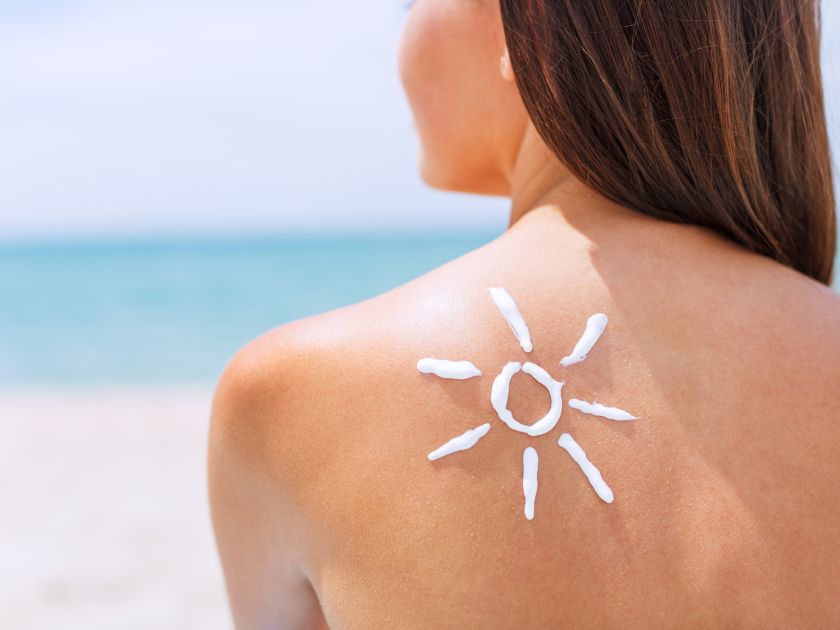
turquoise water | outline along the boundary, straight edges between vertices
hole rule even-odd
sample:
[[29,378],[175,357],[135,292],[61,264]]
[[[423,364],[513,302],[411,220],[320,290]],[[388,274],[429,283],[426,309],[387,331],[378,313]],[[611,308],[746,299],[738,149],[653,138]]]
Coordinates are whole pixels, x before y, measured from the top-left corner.
[[494,238],[492,234],[432,236],[388,236],[341,238],[302,238],[192,242],[99,243],[14,246],[0,246],[0,385],[22,384],[156,383],[215,380],[233,352],[253,337],[279,324],[365,299],[403,283]]

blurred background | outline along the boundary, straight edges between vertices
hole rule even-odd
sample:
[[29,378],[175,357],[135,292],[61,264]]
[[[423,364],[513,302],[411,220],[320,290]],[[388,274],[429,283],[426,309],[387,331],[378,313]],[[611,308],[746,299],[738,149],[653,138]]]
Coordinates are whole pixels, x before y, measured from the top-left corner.
[[[273,0],[0,0],[0,547],[0,628],[230,628],[207,512],[204,473],[206,429],[213,385],[228,359],[245,342],[278,324],[365,299],[402,283],[494,238],[506,227],[506,200],[435,192],[424,187],[416,172],[417,143],[396,72],[396,48],[406,0]],[[833,145],[840,143],[840,0],[823,0],[824,75]]]

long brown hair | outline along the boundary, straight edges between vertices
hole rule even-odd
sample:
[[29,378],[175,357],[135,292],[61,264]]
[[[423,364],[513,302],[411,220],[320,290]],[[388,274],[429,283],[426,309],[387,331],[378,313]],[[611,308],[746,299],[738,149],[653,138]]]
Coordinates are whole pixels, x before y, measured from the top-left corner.
[[819,60],[819,7],[815,0],[500,0],[507,44],[520,93],[536,129],[558,158],[589,186],[622,205],[661,219],[705,226],[719,232],[747,248],[777,260],[827,284],[831,280],[836,244],[836,221]]

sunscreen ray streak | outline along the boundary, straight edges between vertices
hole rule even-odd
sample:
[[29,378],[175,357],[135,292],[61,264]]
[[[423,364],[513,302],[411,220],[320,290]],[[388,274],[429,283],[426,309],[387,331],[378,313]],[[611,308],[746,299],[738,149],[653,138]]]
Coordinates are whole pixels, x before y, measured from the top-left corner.
[[524,449],[523,454],[523,491],[525,499],[525,504],[524,511],[526,519],[533,520],[534,516],[534,508],[538,485],[538,453],[534,448],[529,446]]
[[587,356],[603,333],[607,325],[608,321],[607,315],[600,313],[596,313],[588,318],[584,332],[570,355],[565,357],[561,360],[560,364],[565,367],[582,362]]
[[533,346],[529,330],[520,311],[516,303],[507,290],[501,287],[493,287],[488,289],[495,304],[501,313],[505,318],[511,329],[514,333],[522,348],[526,352],[532,352]]
[[433,374],[442,378],[460,380],[464,380],[483,374],[474,364],[469,361],[454,361],[431,358],[422,358],[417,363],[417,369],[422,373]]
[[487,434],[491,427],[490,423],[485,423],[458,436],[450,440],[435,450],[428,454],[428,460],[433,461],[456,452],[462,451],[471,448],[483,437]]
[[572,398],[568,402],[569,407],[580,411],[586,414],[593,415],[616,421],[630,421],[638,418],[623,410],[616,407],[609,407],[599,403],[591,403],[581,400]]
[[600,498],[607,503],[612,503],[614,498],[613,492],[604,480],[598,468],[593,465],[583,450],[569,433],[563,433],[559,439],[558,444],[567,451],[572,458],[578,465],[585,475],[593,488]]

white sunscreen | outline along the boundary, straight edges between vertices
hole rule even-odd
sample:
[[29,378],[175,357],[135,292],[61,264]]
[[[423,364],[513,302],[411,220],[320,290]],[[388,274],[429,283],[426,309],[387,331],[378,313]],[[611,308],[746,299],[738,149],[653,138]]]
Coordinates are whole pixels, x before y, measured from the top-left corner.
[[428,460],[433,461],[456,452],[466,450],[472,447],[483,437],[487,434],[491,427],[490,423],[486,423],[474,429],[469,430],[461,435],[450,440],[440,447],[428,454]]
[[494,302],[510,326],[521,346],[525,352],[531,352],[533,348],[529,330],[515,302],[509,293],[504,288],[498,287],[488,289]]
[[538,484],[537,476],[538,468],[538,452],[532,447],[526,447],[523,452],[523,490],[525,498],[525,504],[524,511],[526,519],[531,520],[534,518],[534,507]]
[[582,449],[569,433],[563,433],[559,439],[558,444],[565,449],[582,470],[592,487],[601,499],[607,503],[612,503],[614,498],[613,492],[603,479],[601,473],[590,461]]
[[616,421],[628,421],[637,419],[638,418],[619,408],[606,406],[599,403],[591,403],[573,398],[568,401],[569,407],[576,409],[584,413],[597,416]]
[[[531,362],[510,361],[504,365],[493,381],[490,394],[490,402],[500,420],[513,430],[534,437],[548,433],[557,425],[562,412],[562,390],[564,383],[556,380],[543,368]],[[518,422],[508,407],[510,385],[514,376],[521,371],[529,375],[546,388],[550,396],[550,408],[543,418],[529,425]],[[608,504],[614,502],[614,495],[597,468],[588,458],[585,452],[569,433],[563,433],[557,442],[579,467],[600,499]],[[528,327],[512,296],[502,286],[487,289],[524,351],[531,353],[533,346]],[[466,380],[483,374],[472,362],[463,360],[455,361],[424,357],[417,362],[417,371],[448,379]],[[597,313],[588,318],[584,332],[569,355],[559,362],[564,367],[576,364],[585,360],[603,334],[608,323],[607,314]],[[539,456],[535,448],[528,446],[523,449],[522,487],[524,496],[524,516],[529,521],[534,519],[538,480]],[[433,461],[473,447],[489,432],[491,425],[488,421],[455,437],[427,455],[429,461]],[[583,413],[617,421],[630,421],[638,418],[623,409],[573,398],[568,403],[570,407]]]
[[607,316],[602,313],[598,313],[589,317],[583,334],[575,346],[571,354],[562,359],[560,363],[564,367],[578,363],[584,360],[602,334],[608,322]]
[[[533,436],[538,436],[547,433],[557,424],[562,412],[562,399],[561,392],[563,383],[555,380],[541,367],[533,363],[508,362],[494,381],[491,390],[491,403],[499,418],[511,429]],[[551,405],[545,416],[531,425],[525,425],[516,420],[507,406],[511,379],[520,370],[528,374],[547,389],[551,398]]]
[[449,379],[464,380],[483,374],[475,365],[468,361],[453,361],[430,358],[422,358],[417,363],[417,369],[423,373],[433,374],[440,377]]

